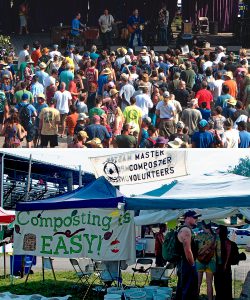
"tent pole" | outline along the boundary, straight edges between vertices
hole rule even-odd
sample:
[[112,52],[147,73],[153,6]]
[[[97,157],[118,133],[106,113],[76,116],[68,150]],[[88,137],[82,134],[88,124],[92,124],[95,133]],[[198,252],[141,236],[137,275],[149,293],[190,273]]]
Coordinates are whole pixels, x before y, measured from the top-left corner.
[[28,173],[27,188],[26,187],[25,201],[29,200],[28,199],[30,188],[31,171],[32,159],[32,155],[30,154],[29,166]]
[[5,155],[4,152],[1,156],[1,206],[3,209],[4,201],[4,189],[3,185],[4,179],[4,159]]
[[79,165],[79,187],[82,187],[82,172],[81,165]]

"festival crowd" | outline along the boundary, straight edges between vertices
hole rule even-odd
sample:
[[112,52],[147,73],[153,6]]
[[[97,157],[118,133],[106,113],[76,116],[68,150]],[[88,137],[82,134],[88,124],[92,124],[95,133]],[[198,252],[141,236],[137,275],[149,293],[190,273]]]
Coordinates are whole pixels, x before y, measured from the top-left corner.
[[[57,147],[59,142],[70,148],[100,147],[137,148],[160,148],[164,147],[177,148],[248,148],[250,144],[250,73],[245,49],[240,49],[239,56],[228,52],[220,45],[213,51],[208,52],[196,47],[186,55],[182,55],[181,50],[168,48],[165,54],[156,53],[143,45],[137,56],[132,49],[119,48],[115,51],[101,50],[100,52],[94,44],[89,51],[81,52],[75,45],[71,45],[62,53],[56,44],[52,49],[42,48],[39,42],[34,42],[32,50],[26,43],[16,58],[14,52],[7,56],[2,56],[0,63],[0,133],[5,137],[3,147],[21,147],[23,139],[27,141],[27,147]],[[18,60],[17,68],[13,62],[14,58]]]

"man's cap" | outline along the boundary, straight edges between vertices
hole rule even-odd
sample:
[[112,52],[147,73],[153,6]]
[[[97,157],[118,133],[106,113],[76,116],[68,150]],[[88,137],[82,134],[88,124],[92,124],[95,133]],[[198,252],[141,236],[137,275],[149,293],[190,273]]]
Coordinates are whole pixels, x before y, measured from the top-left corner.
[[86,119],[89,117],[84,113],[79,113],[78,120],[79,121],[81,121]]
[[192,217],[196,219],[202,216],[202,215],[197,213],[196,211],[192,210],[188,210],[188,211],[184,213],[183,218],[184,216],[184,219],[188,217]]
[[147,54],[147,50],[145,49],[141,49],[140,54]]
[[168,145],[172,148],[180,148],[183,143],[183,141],[179,138],[175,138],[174,141],[172,141],[168,142]]
[[98,121],[100,121],[100,116],[98,115],[94,115],[93,118],[93,120]]
[[182,130],[185,126],[184,122],[180,121],[178,121],[176,125],[176,128],[181,128]]
[[113,81],[109,81],[111,82],[108,82],[107,86],[108,84],[108,87],[114,87],[115,85]]
[[46,65],[44,62],[42,62],[39,64],[39,68],[42,69],[46,69],[47,66]]
[[56,44],[54,44],[53,47],[54,49],[58,49],[59,46]]
[[103,146],[100,139],[98,138],[93,138],[93,139],[87,142],[86,144],[90,145],[95,148],[103,148]]
[[72,43],[69,47],[70,49],[74,49],[75,47],[74,43],[73,45]]
[[84,58],[89,58],[90,56],[91,55],[87,52],[86,52],[83,54]]
[[22,100],[28,100],[29,99],[29,95],[25,93],[22,95]]
[[77,135],[81,136],[83,138],[88,138],[88,136],[86,132],[87,131],[85,131],[81,130],[83,131],[79,131]]
[[128,54],[133,54],[133,49],[129,48],[128,50]]
[[163,96],[163,98],[169,98],[170,97],[170,93],[168,91],[164,91]]
[[167,139],[162,136],[158,136],[156,140],[156,144],[167,144],[168,143],[168,139]]
[[46,100],[46,96],[42,93],[39,93],[37,96],[37,98],[41,98],[45,100]]
[[219,46],[216,48],[222,51],[225,51],[226,49],[222,46]]
[[208,122],[204,119],[203,119],[199,121],[199,126],[203,128],[207,126],[208,124]]
[[112,96],[113,96],[117,94],[118,93],[120,92],[118,90],[114,88],[115,89],[111,89],[109,93],[111,97]]
[[117,53],[120,55],[126,55],[127,53],[127,49],[123,47],[121,47],[117,49]]
[[149,125],[150,123],[151,125],[151,118],[149,117],[144,117],[143,120],[143,122]]

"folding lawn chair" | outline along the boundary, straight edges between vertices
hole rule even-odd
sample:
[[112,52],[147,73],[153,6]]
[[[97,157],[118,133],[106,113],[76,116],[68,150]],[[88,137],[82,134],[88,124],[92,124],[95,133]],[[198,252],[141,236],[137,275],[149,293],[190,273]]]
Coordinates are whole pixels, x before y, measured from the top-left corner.
[[161,283],[165,284],[164,285],[164,286],[168,286],[168,282],[175,269],[175,265],[171,263],[167,263],[165,267],[151,267],[150,270],[151,280],[150,282],[153,286],[154,284],[158,285]]
[[78,281],[76,283],[78,286],[80,281],[83,284],[87,283],[89,286],[89,279],[92,274],[92,272],[88,271],[83,271],[77,259],[69,259],[72,266],[75,271],[78,278]]
[[142,283],[141,280],[138,280],[135,275],[138,274],[145,275],[145,280],[143,285],[144,285],[148,282],[149,283],[150,268],[151,269],[153,263],[153,259],[147,258],[141,258],[137,259],[137,260],[134,268],[132,268],[133,272],[130,284],[131,284],[134,282],[136,286],[137,286],[139,282]]

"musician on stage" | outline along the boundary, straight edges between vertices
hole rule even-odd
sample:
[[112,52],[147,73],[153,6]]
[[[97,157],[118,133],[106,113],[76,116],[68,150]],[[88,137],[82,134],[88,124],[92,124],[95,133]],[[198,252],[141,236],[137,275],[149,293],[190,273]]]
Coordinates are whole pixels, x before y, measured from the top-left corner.
[[114,23],[114,19],[112,15],[110,14],[109,13],[108,9],[104,9],[104,14],[100,16],[99,20],[98,20],[101,32],[101,38],[104,49],[108,48],[108,46],[112,45],[112,26]]
[[167,34],[168,32],[169,16],[169,12],[166,7],[166,5],[167,4],[163,3],[161,8],[158,14],[158,41],[160,45],[167,45],[168,43],[168,38]]
[[139,15],[138,9],[136,9],[133,11],[133,15],[130,16],[128,20],[128,29],[131,34],[129,43],[129,47],[133,49],[134,39],[136,36],[138,41],[138,46],[142,46],[142,27],[140,26],[143,26],[145,22],[143,18],[140,16]]
[[84,30],[79,28],[81,27],[80,26],[84,28],[87,26],[85,25],[80,22],[81,16],[80,12],[79,14],[78,12],[77,14],[73,20],[72,21],[72,25],[71,34],[76,37],[79,37],[81,32]]

